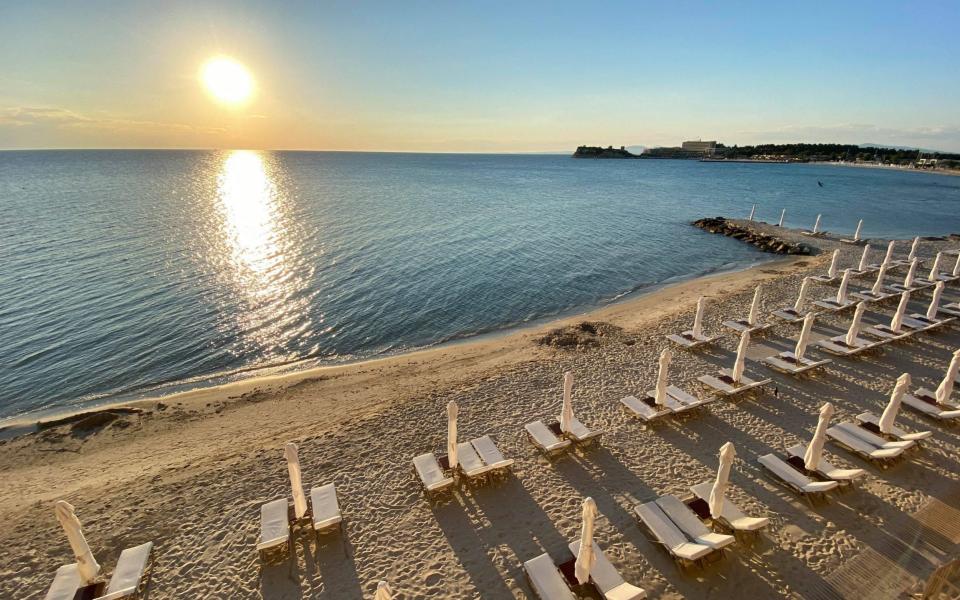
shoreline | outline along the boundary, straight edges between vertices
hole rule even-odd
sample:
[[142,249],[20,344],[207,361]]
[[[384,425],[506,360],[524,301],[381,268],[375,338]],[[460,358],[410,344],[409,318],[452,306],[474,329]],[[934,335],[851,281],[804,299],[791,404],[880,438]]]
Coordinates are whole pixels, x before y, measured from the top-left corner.
[[804,164],[821,165],[826,165],[840,167],[865,168],[903,172],[952,176],[960,176],[960,170],[948,169],[919,169],[895,165],[883,165],[863,163],[835,162],[833,161],[811,161]]
[[[183,402],[197,399],[212,402],[234,399],[235,394],[241,395],[253,392],[276,393],[307,380],[330,375],[340,375],[344,369],[359,369],[378,366],[392,360],[415,358],[431,352],[444,352],[464,346],[490,344],[501,338],[537,336],[579,320],[597,320],[596,315],[614,307],[639,301],[649,294],[666,293],[673,287],[715,277],[738,274],[792,259],[814,259],[810,256],[789,257],[770,253],[768,258],[700,274],[681,276],[671,281],[657,283],[624,293],[603,303],[533,320],[528,323],[500,328],[382,356],[374,356],[335,363],[314,365],[301,368],[296,365],[313,362],[310,358],[284,364],[256,367],[202,377],[192,383],[188,381],[160,384],[151,390],[144,390],[144,397],[126,397],[139,395],[135,392],[116,394],[117,399],[94,400],[89,405],[72,408],[55,408],[35,410],[0,419],[0,440],[10,439],[43,429],[48,423],[64,421],[71,422],[88,416],[124,408],[143,409],[157,403]],[[236,380],[219,383],[205,383],[232,376],[240,376]],[[158,389],[184,387],[189,388],[176,391],[155,393]]]

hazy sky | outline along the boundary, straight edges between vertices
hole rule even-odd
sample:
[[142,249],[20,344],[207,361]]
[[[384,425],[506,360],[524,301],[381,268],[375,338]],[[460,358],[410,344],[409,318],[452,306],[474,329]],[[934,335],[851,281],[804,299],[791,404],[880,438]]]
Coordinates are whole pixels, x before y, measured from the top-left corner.
[[[75,147],[190,147],[453,151],[568,151],[580,144],[675,145],[683,139],[715,139],[727,143],[814,141],[897,144],[960,152],[960,2],[703,2],[405,2],[286,2],[16,2],[0,0],[0,148]],[[229,108],[212,101],[197,79],[203,61],[220,54],[231,56],[251,70],[257,86],[253,99],[243,107]]]

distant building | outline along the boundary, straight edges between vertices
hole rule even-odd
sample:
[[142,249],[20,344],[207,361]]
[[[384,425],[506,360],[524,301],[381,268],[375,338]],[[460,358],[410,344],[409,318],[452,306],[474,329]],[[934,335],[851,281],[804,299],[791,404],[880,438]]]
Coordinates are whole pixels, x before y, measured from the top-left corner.
[[699,140],[695,141],[686,141],[682,142],[681,150],[695,152],[701,152],[705,154],[712,154],[715,152],[717,143],[716,141],[702,141]]

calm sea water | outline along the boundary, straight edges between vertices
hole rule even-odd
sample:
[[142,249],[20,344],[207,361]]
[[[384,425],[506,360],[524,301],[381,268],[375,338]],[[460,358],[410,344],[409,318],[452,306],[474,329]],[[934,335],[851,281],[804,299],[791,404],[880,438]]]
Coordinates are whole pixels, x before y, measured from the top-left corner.
[[942,234],[960,230],[960,178],[830,166],[715,164],[681,161],[580,161],[563,156],[145,151],[41,151],[0,153],[0,417],[169,391],[200,382],[219,382],[256,369],[349,360],[396,352],[505,328],[599,304],[672,280],[769,259],[748,246],[689,227],[688,220],[709,215],[746,216],[752,203],[758,203],[758,218],[774,221],[787,206],[787,226],[810,226],[819,211],[826,229],[850,233],[862,217],[866,237]]

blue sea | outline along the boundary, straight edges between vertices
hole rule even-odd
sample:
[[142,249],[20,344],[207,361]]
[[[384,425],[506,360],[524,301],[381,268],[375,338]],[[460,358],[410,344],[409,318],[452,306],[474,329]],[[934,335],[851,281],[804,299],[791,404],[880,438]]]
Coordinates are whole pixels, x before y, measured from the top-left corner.
[[745,266],[772,258],[746,245],[692,228],[688,222],[701,216],[745,216],[756,202],[758,219],[775,222],[786,206],[786,225],[810,227],[819,212],[825,229],[849,234],[863,217],[865,236],[891,237],[960,232],[960,178],[915,173],[818,165],[720,164],[665,160],[577,160],[558,155],[455,155],[362,153],[217,151],[0,151],[0,418],[154,395],[265,372],[381,356],[506,329],[600,305],[675,280]]

